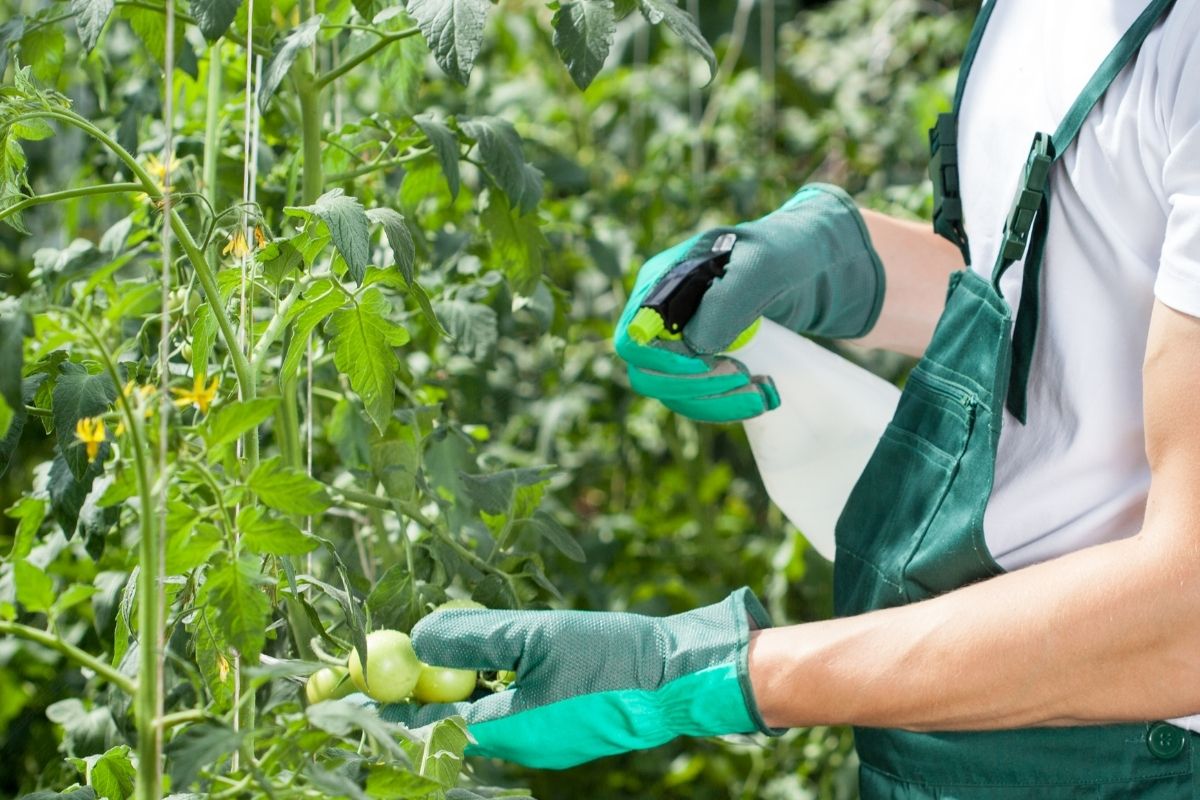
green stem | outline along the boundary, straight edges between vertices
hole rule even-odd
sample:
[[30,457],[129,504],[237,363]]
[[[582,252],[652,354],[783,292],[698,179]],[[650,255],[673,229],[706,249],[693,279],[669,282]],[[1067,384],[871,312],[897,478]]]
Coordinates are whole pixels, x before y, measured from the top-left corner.
[[204,709],[190,709],[161,716],[160,723],[164,730],[180,725],[184,724],[204,721],[212,717]]
[[78,648],[45,631],[14,622],[0,621],[0,634],[12,636],[32,641],[57,651],[76,663],[93,671],[99,676],[131,696],[137,694],[138,684],[109,665]]
[[385,36],[365,50],[348,59],[332,70],[316,78],[315,87],[320,90],[352,70],[360,64],[364,62],[389,45],[397,41],[420,34],[419,28],[413,27]]
[[330,174],[327,179],[329,183],[335,183],[356,178],[381,170],[399,166],[432,152],[432,148],[422,148],[405,155],[385,161],[373,163],[345,172]]
[[270,349],[282,331],[287,320],[287,316],[303,289],[308,285],[307,281],[299,279],[293,282],[292,288],[280,303],[267,327],[261,335],[250,358],[250,362],[257,377]]
[[205,135],[203,154],[203,188],[205,195],[214,211],[217,207],[218,193],[217,181],[219,160],[219,150],[222,124],[220,113],[222,98],[222,82],[223,64],[221,60],[221,43],[218,41],[209,48],[209,68],[206,101]]
[[312,79],[311,74],[302,69],[296,81],[301,112],[301,128],[303,163],[302,182],[302,203],[313,204],[323,192],[324,186],[322,159],[320,88]]
[[0,210],[0,220],[33,206],[81,197],[118,193],[142,191],[143,187],[140,183],[126,182],[105,185],[82,187],[41,195],[29,197],[13,205]]

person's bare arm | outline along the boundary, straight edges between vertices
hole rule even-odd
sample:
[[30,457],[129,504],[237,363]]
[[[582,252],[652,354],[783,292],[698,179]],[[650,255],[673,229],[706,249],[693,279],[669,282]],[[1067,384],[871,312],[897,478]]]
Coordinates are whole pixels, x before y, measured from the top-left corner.
[[949,275],[963,266],[962,254],[955,246],[933,232],[929,224],[903,220],[870,210],[861,210],[873,243],[883,263],[886,275],[886,293],[881,314],[872,331],[865,337],[852,341],[856,345],[886,349],[914,356],[921,356],[930,341],[936,322],[944,307]]
[[1147,451],[1153,477],[1142,532],[1131,538],[1097,546],[969,586],[920,603],[854,617],[761,631],[752,642],[749,672],[765,722],[776,727],[834,723],[927,730],[968,730],[1149,720],[1200,714],[1200,403],[1200,320],[1155,304],[1144,368],[1144,401]]

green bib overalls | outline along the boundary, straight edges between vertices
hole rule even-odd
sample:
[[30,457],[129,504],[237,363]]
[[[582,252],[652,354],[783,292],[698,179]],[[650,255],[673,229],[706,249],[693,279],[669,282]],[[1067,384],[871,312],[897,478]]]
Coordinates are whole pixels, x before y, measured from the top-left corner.
[[[1101,66],[1053,135],[1037,134],[1005,229],[1001,250],[990,281],[967,269],[952,276],[947,304],[926,353],[910,376],[894,416],[852,492],[836,527],[835,604],[837,615],[851,615],[924,599],[1003,572],[985,544],[983,516],[991,492],[1004,405],[1023,423],[1026,417],[1025,392],[1036,330],[1042,249],[1049,222],[1049,178],[1054,163],[1073,141],[1088,113],[1174,1],[1153,0]],[[868,800],[934,798],[1180,798],[1200,800],[1200,737],[1161,721],[1145,724],[960,733],[916,733],[886,729],[855,729],[856,746],[861,760],[861,795]],[[936,204],[935,228],[967,252],[955,162],[956,115],[970,66],[996,0],[981,10],[961,69],[954,113],[944,115],[931,133]],[[1016,320],[998,288],[1001,275],[1024,257],[1025,275]]]

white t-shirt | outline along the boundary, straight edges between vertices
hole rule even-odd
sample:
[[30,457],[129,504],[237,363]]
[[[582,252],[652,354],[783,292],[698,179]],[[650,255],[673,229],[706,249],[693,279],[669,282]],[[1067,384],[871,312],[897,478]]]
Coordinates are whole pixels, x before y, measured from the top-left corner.
[[[1154,298],[1184,313],[1200,317],[1200,2],[1178,2],[1092,112],[1074,144],[1057,163],[1051,178],[1052,209],[1043,269],[1042,309],[1030,382],[1028,424],[1023,426],[1006,413],[1000,441],[995,486],[985,517],[985,539],[998,562],[1009,570],[1140,531],[1150,478],[1144,446],[1141,370]],[[960,178],[974,270],[990,276],[1000,235],[1034,132],[1052,132],[1100,63],[1149,0],[998,0],[969,78],[960,117]],[[1001,287],[1014,310],[1020,295],[1021,264],[1006,274]],[[1200,715],[1186,722],[1200,731]]]

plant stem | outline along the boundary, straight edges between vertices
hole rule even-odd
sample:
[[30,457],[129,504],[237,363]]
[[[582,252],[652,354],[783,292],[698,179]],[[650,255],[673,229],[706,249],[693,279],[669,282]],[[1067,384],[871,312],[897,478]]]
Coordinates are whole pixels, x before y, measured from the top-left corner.
[[13,205],[0,210],[0,220],[33,206],[81,197],[118,193],[142,191],[143,187],[140,183],[122,182],[106,185],[81,187],[27,198]]
[[217,179],[219,160],[219,151],[222,123],[221,117],[223,64],[221,60],[221,43],[218,41],[209,48],[209,66],[206,102],[205,136],[203,154],[203,191],[215,213],[218,197]]
[[372,163],[349,171],[329,175],[327,180],[331,183],[335,183],[363,176],[373,172],[401,165],[432,152],[432,148],[422,148],[399,157],[385,161]]
[[257,341],[255,348],[250,358],[250,362],[256,376],[260,371],[270,348],[283,330],[287,316],[303,289],[307,287],[308,281],[301,279],[296,279],[289,292],[280,303],[268,325]]
[[392,43],[420,34],[419,28],[413,27],[385,36],[365,50],[348,59],[332,70],[316,78],[315,84],[318,91],[352,70]]
[[102,678],[131,696],[136,695],[138,686],[134,681],[99,659],[45,631],[14,622],[0,621],[0,634],[13,636],[35,642],[57,651],[78,664],[91,670]]

